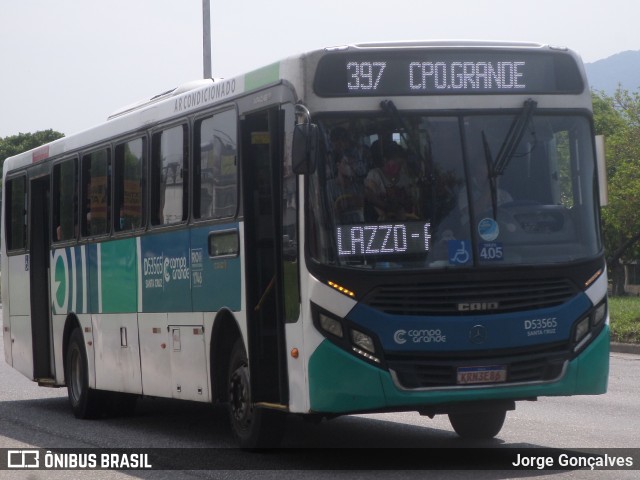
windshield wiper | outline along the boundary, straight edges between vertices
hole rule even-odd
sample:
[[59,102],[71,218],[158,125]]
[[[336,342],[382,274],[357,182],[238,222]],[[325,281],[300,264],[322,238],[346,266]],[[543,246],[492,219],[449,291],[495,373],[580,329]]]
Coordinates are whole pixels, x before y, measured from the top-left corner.
[[534,112],[537,107],[537,102],[531,99],[524,101],[524,107],[516,117],[512,123],[494,162],[489,146],[484,129],[482,132],[482,138],[485,157],[489,174],[489,178],[492,204],[493,218],[496,219],[497,213],[498,194],[497,189],[497,177],[503,175],[508,165],[521,141],[530,122]]
[[492,207],[493,219],[495,220],[497,216],[497,182],[496,177],[493,173],[494,166],[489,144],[487,140],[486,135],[484,130],[482,130],[482,136],[483,146],[486,164],[489,178]]
[[523,137],[526,129],[530,123],[533,113],[537,106],[537,102],[531,99],[524,101],[524,107],[516,117],[512,123],[493,165],[491,175],[495,177],[503,174]]

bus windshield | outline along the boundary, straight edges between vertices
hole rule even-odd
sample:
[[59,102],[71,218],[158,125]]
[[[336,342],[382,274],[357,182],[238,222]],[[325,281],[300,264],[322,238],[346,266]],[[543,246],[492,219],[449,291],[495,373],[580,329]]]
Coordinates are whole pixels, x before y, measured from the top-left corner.
[[[476,266],[537,265],[580,260],[597,256],[601,247],[597,229],[597,210],[595,172],[591,127],[587,117],[581,115],[547,114],[529,109],[524,122],[522,112],[503,114],[433,115],[391,111],[358,115],[325,115],[318,122],[322,134],[320,161],[310,180],[310,254],[320,264],[349,268],[387,269],[422,268],[460,268]],[[514,124],[519,124],[520,134],[513,135]]]

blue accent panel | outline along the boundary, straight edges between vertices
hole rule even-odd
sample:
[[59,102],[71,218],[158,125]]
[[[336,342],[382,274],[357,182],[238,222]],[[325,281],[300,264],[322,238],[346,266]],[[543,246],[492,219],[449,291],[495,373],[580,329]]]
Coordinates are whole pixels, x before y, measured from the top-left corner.
[[[570,337],[573,324],[593,306],[585,294],[581,293],[570,301],[557,307],[521,312],[497,314],[462,316],[402,316],[390,315],[360,303],[346,316],[349,320],[377,334],[385,351],[409,352],[430,351],[468,351],[532,346],[566,340]],[[478,336],[472,340],[470,331],[477,326],[481,326],[474,331]]]
[[141,238],[141,266],[143,298],[142,307],[143,312],[168,312],[217,311],[224,307],[237,311],[241,308],[241,296],[242,290],[240,257],[217,259],[209,257],[208,239],[211,232],[234,229],[238,229],[238,224],[197,227],[190,230],[180,230],[148,235]]
[[169,232],[149,235],[142,237],[141,241],[142,259],[142,304],[144,312],[187,312],[192,310],[191,299],[190,240],[190,230],[178,230]]
[[[191,231],[191,279],[193,307],[195,311],[217,311],[225,307],[237,312],[241,307],[241,293],[242,289],[241,276],[241,263],[239,255],[233,258],[210,258],[208,251],[209,236],[211,232],[238,229],[238,224],[227,225],[196,228]],[[238,247],[242,246],[239,241]]]

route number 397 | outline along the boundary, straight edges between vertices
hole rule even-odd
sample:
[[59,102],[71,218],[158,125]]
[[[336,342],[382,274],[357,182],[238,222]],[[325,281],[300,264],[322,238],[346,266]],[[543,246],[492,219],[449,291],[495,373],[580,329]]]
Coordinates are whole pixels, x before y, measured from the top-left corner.
[[347,62],[347,70],[349,77],[348,88],[355,91],[364,90],[376,90],[383,75],[383,72],[386,67],[386,62]]

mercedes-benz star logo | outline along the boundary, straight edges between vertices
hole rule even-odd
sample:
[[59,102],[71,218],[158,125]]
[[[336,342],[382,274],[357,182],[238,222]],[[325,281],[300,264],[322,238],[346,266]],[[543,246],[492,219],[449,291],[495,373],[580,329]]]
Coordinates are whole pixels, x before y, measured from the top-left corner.
[[472,343],[477,344],[481,344],[485,342],[487,337],[487,333],[486,328],[482,325],[475,325],[470,329],[469,334],[469,339]]

